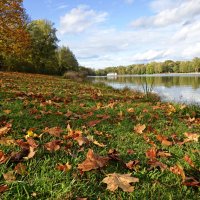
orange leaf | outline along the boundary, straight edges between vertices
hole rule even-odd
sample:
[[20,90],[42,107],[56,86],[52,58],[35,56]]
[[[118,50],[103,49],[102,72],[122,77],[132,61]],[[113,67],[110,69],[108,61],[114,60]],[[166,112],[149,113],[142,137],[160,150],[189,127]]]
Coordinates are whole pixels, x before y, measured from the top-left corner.
[[0,185],[0,193],[2,193],[9,189],[7,185]]
[[104,167],[106,165],[107,165],[109,158],[107,157],[103,157],[98,155],[94,153],[92,149],[89,149],[88,153],[87,154],[86,160],[82,162],[82,163],[78,165],[78,169],[82,170],[83,171],[89,171],[93,169],[96,169]]
[[131,161],[130,160],[127,164],[126,162],[126,167],[131,170],[136,170],[138,166],[139,162],[139,160],[135,160]]
[[7,160],[7,158],[3,152],[4,151],[0,151],[0,164],[5,163]]
[[186,155],[185,154],[184,159],[190,166],[195,168],[195,166],[193,162],[189,156],[190,155]]
[[185,180],[185,174],[183,169],[182,166],[177,164],[177,165],[172,166],[174,167],[170,167],[170,171],[175,174],[180,175],[182,178],[182,180]]
[[65,172],[69,171],[72,167],[68,162],[65,164],[59,164],[61,163],[57,164],[56,169],[60,171],[65,171]]
[[146,151],[146,157],[150,159],[151,160],[156,160],[156,154],[157,150],[153,147],[151,148],[150,149]]
[[172,142],[167,140],[169,139],[165,136],[159,135],[156,136],[156,137],[163,145],[170,146],[172,145]]

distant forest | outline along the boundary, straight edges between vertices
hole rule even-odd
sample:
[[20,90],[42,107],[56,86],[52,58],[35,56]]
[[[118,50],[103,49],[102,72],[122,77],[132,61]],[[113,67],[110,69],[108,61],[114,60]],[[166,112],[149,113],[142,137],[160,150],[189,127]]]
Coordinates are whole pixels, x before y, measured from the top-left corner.
[[134,64],[126,66],[108,67],[104,69],[101,69],[96,71],[96,75],[105,75],[108,73],[116,73],[120,75],[129,74],[148,74],[171,73],[185,73],[196,72],[200,72],[200,58],[196,57],[191,61],[177,61],[167,60],[163,62],[152,62],[145,64]]

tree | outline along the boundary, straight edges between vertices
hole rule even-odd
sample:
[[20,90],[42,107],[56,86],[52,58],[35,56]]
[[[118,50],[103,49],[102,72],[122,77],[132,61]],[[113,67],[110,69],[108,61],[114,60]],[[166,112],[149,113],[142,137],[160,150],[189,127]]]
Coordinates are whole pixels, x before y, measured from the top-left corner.
[[62,74],[66,72],[67,71],[77,71],[79,66],[78,62],[75,56],[71,50],[70,49],[63,46],[64,47],[59,48],[57,52],[58,61],[59,65],[59,70],[60,74]]
[[27,24],[26,21],[26,16],[25,11],[22,5],[23,0],[1,0],[0,3],[0,50],[1,54],[5,57],[9,55],[14,54],[18,56],[24,53],[28,47],[29,45],[29,35],[26,29]]
[[34,20],[28,25],[28,29],[31,39],[31,48],[30,61],[35,68],[35,71],[41,73],[47,73],[52,74],[58,71],[58,65],[56,55],[57,44],[58,40],[56,34],[56,30],[51,22],[46,20]]

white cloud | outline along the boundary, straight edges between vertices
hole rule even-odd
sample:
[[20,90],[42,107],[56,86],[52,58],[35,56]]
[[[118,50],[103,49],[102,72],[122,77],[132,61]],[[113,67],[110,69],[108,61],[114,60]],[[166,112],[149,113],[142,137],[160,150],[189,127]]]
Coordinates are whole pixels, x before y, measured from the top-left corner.
[[[200,0],[185,0],[181,2],[183,3],[177,4],[171,4],[171,6],[168,6],[166,9],[162,8],[161,11],[156,14],[156,15],[148,17],[143,17],[136,20],[132,22],[132,26],[137,27],[162,27],[172,25],[178,23],[183,23],[187,20],[193,19],[196,16],[200,15]],[[157,7],[154,5],[157,5],[159,7],[158,5],[160,4],[154,4],[153,8],[154,7]],[[165,0],[165,2],[169,2],[170,5],[170,1],[167,1]]]
[[86,30],[92,26],[96,24],[98,24],[105,21],[108,14],[105,12],[97,12],[89,8],[89,7],[85,5],[81,5],[76,8],[73,9],[60,18],[60,26],[59,31],[61,34],[70,33],[80,33]]

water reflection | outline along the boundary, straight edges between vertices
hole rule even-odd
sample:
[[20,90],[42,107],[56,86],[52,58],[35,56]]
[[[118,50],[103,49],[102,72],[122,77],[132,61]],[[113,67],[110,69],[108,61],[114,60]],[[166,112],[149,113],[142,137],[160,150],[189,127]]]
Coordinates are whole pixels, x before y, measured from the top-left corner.
[[161,96],[163,100],[190,103],[196,103],[200,104],[200,74],[192,75],[188,74],[186,75],[167,75],[157,76],[159,75],[153,76],[124,76],[112,77],[106,78],[108,77],[95,77],[94,80],[96,82],[103,82],[115,88],[119,88],[130,87],[128,88],[139,90],[144,92],[146,87],[149,89],[152,87],[152,91],[157,93]]

